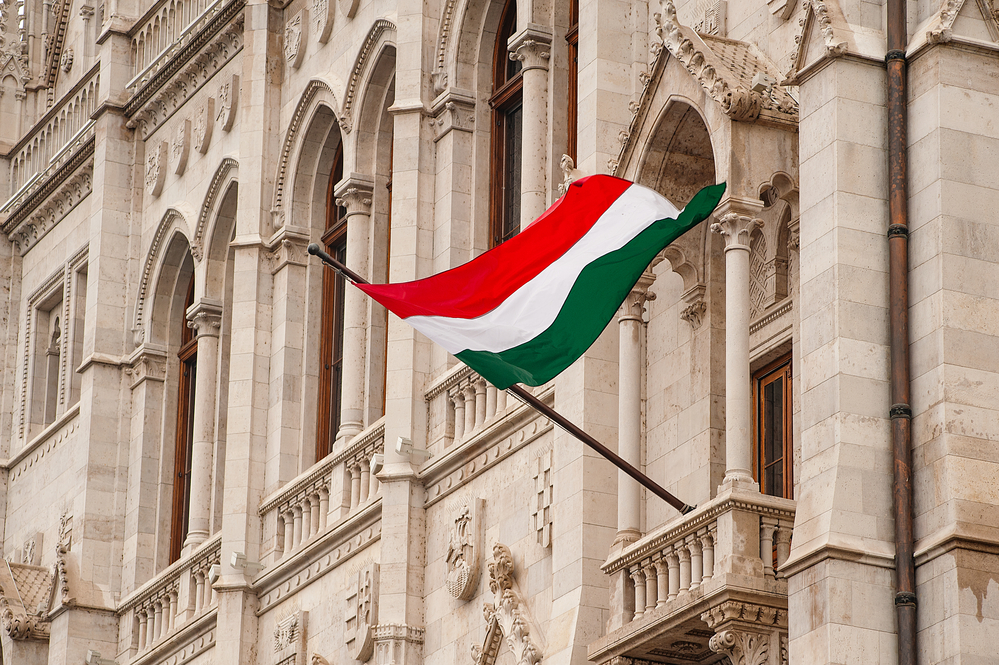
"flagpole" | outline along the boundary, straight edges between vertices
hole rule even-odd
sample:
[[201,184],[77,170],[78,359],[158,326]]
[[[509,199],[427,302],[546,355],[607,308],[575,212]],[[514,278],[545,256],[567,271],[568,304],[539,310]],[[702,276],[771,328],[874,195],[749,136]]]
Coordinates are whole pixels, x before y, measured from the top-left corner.
[[[670,493],[646,475],[588,434],[566,418],[519,385],[515,384],[506,389],[511,393],[538,412],[550,419],[579,440],[594,450],[657,496],[676,509],[682,514],[687,514],[697,507],[687,504]],[[317,243],[311,243],[308,247],[308,253],[316,256],[342,276],[355,284],[368,284],[369,282],[324,251]]]

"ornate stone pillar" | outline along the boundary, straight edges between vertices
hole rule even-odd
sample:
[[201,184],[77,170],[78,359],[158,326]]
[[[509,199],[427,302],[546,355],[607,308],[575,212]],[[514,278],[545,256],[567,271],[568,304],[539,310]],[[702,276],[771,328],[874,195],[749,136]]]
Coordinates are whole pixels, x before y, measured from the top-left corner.
[[[337,438],[337,445],[349,439],[363,430],[365,355],[367,327],[367,296],[354,287],[348,286],[345,292],[344,307],[343,368],[341,388],[341,423]],[[338,184],[334,192],[337,205],[344,207],[347,227],[346,252],[346,262],[349,267],[363,277],[368,276],[371,211],[374,179],[365,175],[352,173]]]
[[210,534],[210,510],[211,506],[214,433],[219,339],[222,309],[221,302],[206,298],[202,298],[187,310],[188,326],[197,333],[197,366],[195,390],[195,407],[193,417],[193,439],[191,449],[190,505],[189,512],[188,534],[183,548],[186,555],[207,539]]
[[727,655],[733,663],[749,665],[785,665],[788,661],[787,610],[737,601],[726,601],[706,612],[702,613],[701,618],[715,633],[708,643],[712,651]]
[[542,25],[528,24],[528,26],[510,38],[508,45],[511,60],[519,60],[522,64],[523,90],[522,94],[523,104],[522,161],[521,176],[521,228],[524,228],[542,214],[546,208],[547,193],[546,182],[548,142],[547,110],[548,102],[547,84],[552,34],[550,29]]
[[[620,308],[618,317],[620,338],[619,345],[619,436],[618,455],[638,469],[641,465],[641,415],[644,311],[646,301],[656,298],[648,289],[656,277],[652,274],[644,273]],[[618,470],[618,529],[614,545],[636,541],[641,536],[640,509],[641,488],[637,482],[625,473]]]
[[725,364],[726,378],[726,469],[724,483],[742,482],[754,485],[751,469],[751,393],[749,363],[749,336],[750,314],[749,283],[749,245],[751,232],[764,223],[759,219],[731,212],[721,217],[720,222],[712,224],[712,230],[725,238],[726,276],[726,360]]

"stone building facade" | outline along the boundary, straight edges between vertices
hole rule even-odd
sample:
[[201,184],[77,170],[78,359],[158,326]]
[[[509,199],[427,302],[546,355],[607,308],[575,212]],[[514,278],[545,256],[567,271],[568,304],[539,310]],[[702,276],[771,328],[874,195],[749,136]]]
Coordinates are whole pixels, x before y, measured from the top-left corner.
[[[895,663],[896,654],[892,471],[889,406],[885,6],[859,0],[7,0],[0,4],[0,226],[0,533],[0,648],[4,665],[347,665],[768,664]],[[999,187],[999,7],[994,0],[910,0],[908,11],[911,368],[918,648],[921,663],[992,663],[999,632],[999,416]],[[549,421],[487,383],[325,269],[305,251],[315,241],[373,282],[413,280],[459,265],[514,234],[556,200],[570,179],[609,172],[655,188],[679,206],[703,185],[725,180],[728,192],[713,218],[668,247],[650,268],[598,342],[565,373],[533,392],[697,509],[681,516]]]

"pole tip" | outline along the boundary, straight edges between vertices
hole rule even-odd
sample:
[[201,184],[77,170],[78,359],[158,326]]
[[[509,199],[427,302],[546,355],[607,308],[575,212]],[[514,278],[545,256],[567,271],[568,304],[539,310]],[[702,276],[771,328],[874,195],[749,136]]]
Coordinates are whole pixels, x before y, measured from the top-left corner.
[[684,515],[688,514],[694,511],[697,507],[696,505],[690,505],[688,504],[683,507],[684,508],[680,511],[682,515]]
[[311,255],[316,255],[321,250],[320,246],[316,243],[310,243],[307,248],[308,253]]

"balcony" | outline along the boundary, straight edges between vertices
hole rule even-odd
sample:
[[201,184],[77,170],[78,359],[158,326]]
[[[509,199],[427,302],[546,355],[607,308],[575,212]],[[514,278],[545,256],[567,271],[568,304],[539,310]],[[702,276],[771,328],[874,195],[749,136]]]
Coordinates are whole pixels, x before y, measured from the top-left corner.
[[675,665],[725,662],[726,655],[735,663],[779,665],[787,662],[787,582],[778,571],[789,555],[795,502],[743,489],[727,489],[695,511],[657,529],[633,543],[616,547],[602,568],[611,578],[610,620],[607,634],[589,646],[589,660],[602,664],[625,658]]

